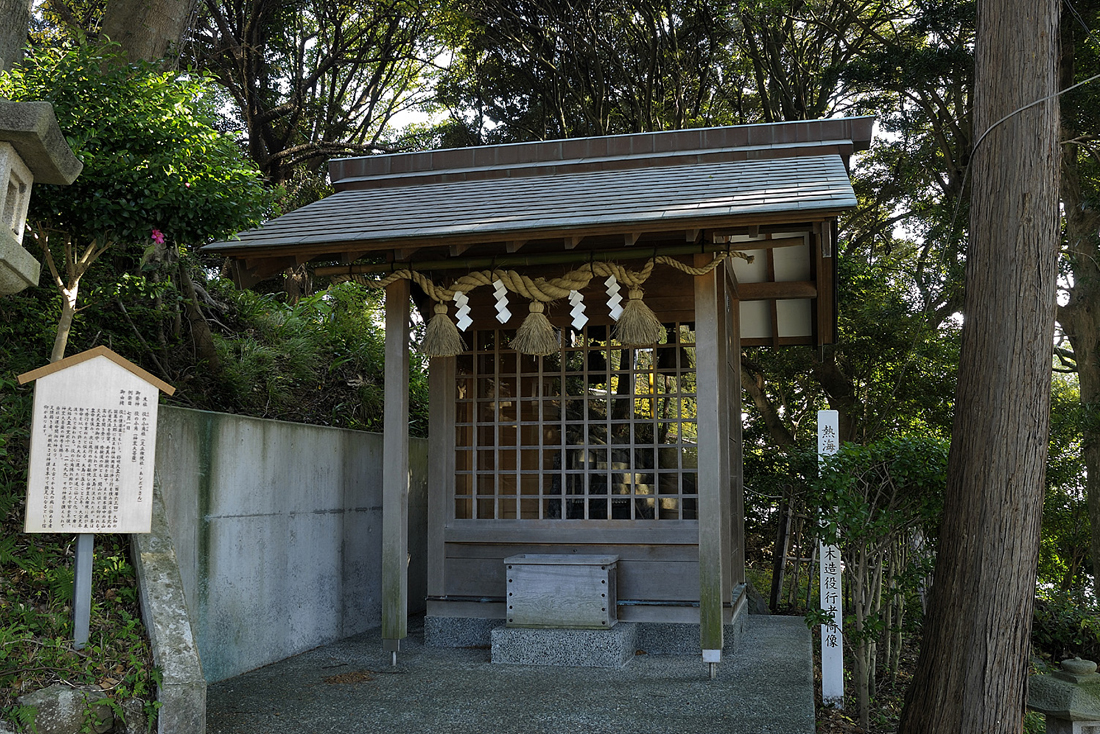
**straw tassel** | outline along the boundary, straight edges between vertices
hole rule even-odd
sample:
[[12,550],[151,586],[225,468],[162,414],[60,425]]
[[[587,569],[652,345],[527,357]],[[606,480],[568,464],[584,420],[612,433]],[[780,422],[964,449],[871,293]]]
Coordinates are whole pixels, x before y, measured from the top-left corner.
[[628,295],[629,300],[624,306],[615,328],[614,338],[624,345],[629,346],[649,346],[657,343],[665,332],[665,328],[649,307],[642,300],[643,292],[637,288],[632,288]]
[[518,329],[515,337],[511,343],[512,348],[521,353],[530,355],[543,356],[557,353],[560,349],[560,341],[558,335],[545,315],[545,307],[543,303],[532,301],[529,307],[530,313]]
[[454,322],[448,317],[446,304],[437,302],[434,306],[434,315],[427,325],[421,349],[428,357],[448,357],[455,356],[466,350],[465,344]]

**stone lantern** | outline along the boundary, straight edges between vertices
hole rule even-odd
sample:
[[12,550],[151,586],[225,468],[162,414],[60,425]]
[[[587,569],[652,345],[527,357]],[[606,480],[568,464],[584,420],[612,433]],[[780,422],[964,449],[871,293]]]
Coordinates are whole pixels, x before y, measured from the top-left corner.
[[76,158],[61,132],[50,104],[46,102],[14,102],[0,99],[0,296],[11,294],[38,283],[40,263],[22,244],[32,186],[34,183],[64,185],[71,184],[81,172],[82,163]]
[[1100,734],[1100,675],[1095,662],[1075,658],[1061,662],[1061,669],[1050,675],[1036,675],[1030,677],[1028,707],[1046,715],[1046,734]]

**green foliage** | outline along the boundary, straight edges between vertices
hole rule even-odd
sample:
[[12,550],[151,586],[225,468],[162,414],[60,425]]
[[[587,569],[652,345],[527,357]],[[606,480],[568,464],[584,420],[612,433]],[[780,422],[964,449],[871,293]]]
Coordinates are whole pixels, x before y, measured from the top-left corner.
[[29,219],[70,234],[82,242],[148,244],[152,229],[159,229],[176,243],[201,244],[259,223],[271,202],[255,170],[245,161],[232,138],[214,129],[215,111],[205,78],[156,71],[152,65],[125,64],[117,54],[117,46],[76,45],[65,48],[35,50],[20,66],[0,76],[0,95],[13,100],[43,100],[51,102],[63,133],[85,166],[79,178],[70,186],[36,186]]
[[199,5],[191,39],[183,50],[190,64],[211,74],[224,89],[228,124],[241,131],[249,154],[271,184],[288,187],[287,206],[307,201],[309,196],[324,178],[324,165],[328,158],[350,154],[364,154],[394,147],[389,137],[393,117],[431,94],[422,77],[439,51],[430,39],[440,24],[439,0],[375,0],[358,4],[335,0],[296,0],[287,3],[262,0],[214,0]]
[[1024,734],[1045,734],[1046,730],[1045,717],[1040,713],[1032,711],[1027,711],[1024,715]]
[[848,600],[843,624],[846,641],[854,647],[861,724],[867,729],[880,659],[885,669],[897,674],[905,635],[919,616],[910,610],[921,608],[917,598],[929,576],[932,543],[942,511],[948,452],[947,443],[935,437],[899,435],[866,445],[844,444],[836,454],[824,458],[818,478],[811,483],[810,505],[822,542],[839,546]]
[[726,124],[740,120],[739,100],[749,72],[736,53],[737,15],[731,2],[584,2],[563,4],[540,0],[472,2],[456,2],[456,17],[447,40],[453,44],[454,56],[438,83],[438,105],[448,111],[448,120],[434,130],[441,145],[462,145],[585,136]]
[[[290,305],[273,295],[236,290],[225,280],[210,284],[213,294],[233,305],[227,329],[213,336],[223,368],[216,382],[204,386],[219,395],[208,399],[219,404],[219,409],[251,415],[377,431],[382,429],[384,354],[383,310],[380,292],[346,281]],[[427,436],[427,389],[426,362],[414,353],[410,367],[410,430],[412,435]]]
[[1080,402],[1080,392],[1075,375],[1056,374],[1052,383],[1051,404],[1051,421],[1039,560],[1038,579],[1040,587],[1056,588],[1065,591],[1087,585],[1087,575],[1092,569],[1088,555],[1089,539],[1089,523],[1085,491],[1086,469],[1082,451],[1088,412]]
[[1100,659],[1100,604],[1086,597],[1081,589],[1070,591],[1040,591],[1036,596],[1031,640],[1034,649],[1047,660],[1057,663],[1064,659],[1076,656],[1095,661]]
[[846,547],[882,544],[895,534],[908,530],[920,531],[928,538],[935,537],[942,506],[946,475],[948,444],[940,438],[903,435],[889,438],[866,445],[844,444],[836,454],[825,458],[818,480],[813,483],[812,506],[821,514],[821,538],[828,543],[839,541]]
[[36,708],[32,706],[21,706],[17,705],[11,707],[7,712],[12,722],[17,726],[19,731],[29,732],[32,734],[37,734],[36,720],[38,712]]

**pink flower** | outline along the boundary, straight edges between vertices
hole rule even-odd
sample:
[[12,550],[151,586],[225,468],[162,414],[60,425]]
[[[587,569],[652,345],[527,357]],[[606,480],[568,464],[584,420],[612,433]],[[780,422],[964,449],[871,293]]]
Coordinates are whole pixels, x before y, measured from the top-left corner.
[[164,244],[165,240],[164,234],[158,229],[154,228],[151,233],[151,237],[153,241],[157,244]]
[[185,182],[185,188],[190,188],[190,184],[191,185],[189,182]]

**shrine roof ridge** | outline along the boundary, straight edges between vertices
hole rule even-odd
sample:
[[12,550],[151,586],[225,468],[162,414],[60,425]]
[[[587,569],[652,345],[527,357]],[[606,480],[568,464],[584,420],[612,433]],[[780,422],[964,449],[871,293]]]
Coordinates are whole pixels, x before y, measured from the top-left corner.
[[31,382],[98,357],[104,357],[130,372],[170,396],[176,392],[174,387],[116,353],[107,347],[101,345],[19,375],[17,380],[21,386]]
[[338,159],[329,162],[330,177],[336,189],[403,185],[507,176],[555,175],[577,167],[593,170],[695,163],[701,159],[760,158],[812,155],[820,148],[831,148],[844,154],[867,149],[870,145],[874,117],[855,117],[674,130],[409,152]]

